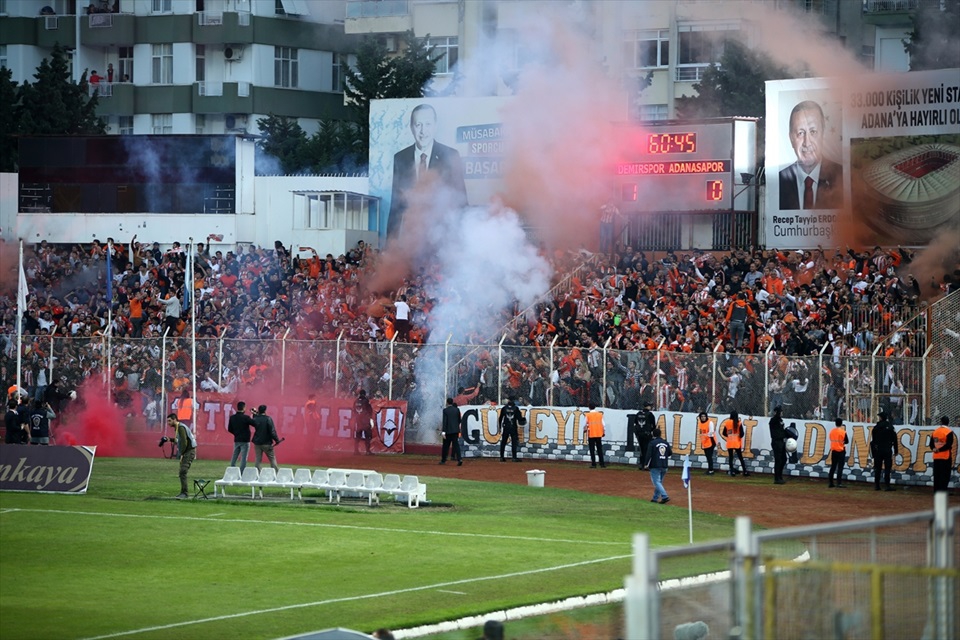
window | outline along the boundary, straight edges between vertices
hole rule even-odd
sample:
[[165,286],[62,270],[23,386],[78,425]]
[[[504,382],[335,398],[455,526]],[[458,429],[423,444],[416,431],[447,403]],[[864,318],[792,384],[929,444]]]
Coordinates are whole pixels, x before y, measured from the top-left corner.
[[298,48],[275,46],[275,74],[274,85],[278,87],[295,88],[298,86]]
[[118,117],[118,133],[121,135],[133,135],[134,132],[133,115],[122,115]]
[[723,52],[725,40],[738,35],[739,25],[723,24],[708,24],[706,25],[682,25],[678,27],[678,64],[682,65],[689,64],[689,65],[718,63]]
[[344,89],[345,76],[344,75],[344,68],[346,63],[344,54],[337,53],[333,53],[332,58],[331,81],[331,90],[335,92],[342,92]]
[[7,0],[0,0],[0,15],[6,15],[7,13]]
[[205,133],[207,119],[205,114],[195,114],[195,134],[201,135]]
[[152,0],[152,5],[151,9],[152,13],[172,13],[172,0]]
[[0,45],[0,68],[7,66],[7,45]]
[[668,119],[668,105],[664,104],[646,104],[638,106],[638,117],[641,121],[664,120]]
[[197,44],[195,49],[196,57],[196,82],[202,82],[205,80],[205,45],[201,44]]
[[431,57],[436,58],[440,56],[436,63],[436,74],[449,74],[453,72],[458,60],[458,37],[440,37],[425,39],[423,44],[427,47],[434,47]]
[[152,45],[152,82],[155,84],[172,84],[173,57],[172,52],[172,44],[167,43],[165,44],[156,44]]
[[151,114],[152,122],[152,134],[168,134],[172,133],[172,114],[169,113],[165,114]]
[[629,35],[624,45],[624,65],[626,69],[635,68],[664,67],[669,64],[669,30],[636,31]]
[[118,54],[119,59],[118,66],[118,80],[121,82],[131,82],[133,77],[133,47],[118,47]]

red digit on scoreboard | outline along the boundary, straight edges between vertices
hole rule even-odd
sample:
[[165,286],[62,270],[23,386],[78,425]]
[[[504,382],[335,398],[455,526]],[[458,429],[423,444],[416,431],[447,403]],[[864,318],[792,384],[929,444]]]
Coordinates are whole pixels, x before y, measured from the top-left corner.
[[719,180],[711,180],[706,182],[706,199],[709,201],[719,201],[723,199],[723,181]]

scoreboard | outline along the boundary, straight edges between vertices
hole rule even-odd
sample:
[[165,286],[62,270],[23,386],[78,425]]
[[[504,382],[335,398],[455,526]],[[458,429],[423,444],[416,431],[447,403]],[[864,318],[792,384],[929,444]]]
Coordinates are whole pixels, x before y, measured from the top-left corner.
[[740,198],[749,182],[744,180],[743,175],[753,176],[756,168],[756,120],[743,118],[724,118],[712,120],[683,122],[645,123],[635,135],[627,136],[630,146],[623,155],[627,160],[616,164],[616,176],[619,181],[621,207],[626,210],[672,212],[709,212],[754,209],[750,198]]

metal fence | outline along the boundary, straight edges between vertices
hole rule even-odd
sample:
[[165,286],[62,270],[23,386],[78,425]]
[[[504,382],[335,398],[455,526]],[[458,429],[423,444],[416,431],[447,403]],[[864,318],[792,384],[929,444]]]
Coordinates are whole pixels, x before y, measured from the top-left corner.
[[[749,517],[737,518],[735,539],[652,551],[646,533],[635,536],[634,571],[626,580],[627,637],[634,639],[677,637],[707,637],[704,632],[709,628],[709,637],[746,638],[844,638],[918,638],[943,639],[960,637],[960,616],[955,608],[960,588],[960,508],[948,509],[947,493],[936,494],[933,511],[758,532],[752,532]],[[673,635],[678,628],[687,630],[686,635]]]
[[960,424],[960,384],[960,366],[956,357],[960,350],[960,291],[935,302],[929,309],[929,347],[925,353],[926,373],[923,379],[928,380],[929,402],[934,416],[950,416],[954,425]]

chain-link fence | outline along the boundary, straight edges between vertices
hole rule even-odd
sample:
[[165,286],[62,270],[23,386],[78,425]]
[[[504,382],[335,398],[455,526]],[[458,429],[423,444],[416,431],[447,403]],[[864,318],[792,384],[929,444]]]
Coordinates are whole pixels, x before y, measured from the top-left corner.
[[628,638],[704,637],[805,639],[810,638],[960,638],[960,616],[955,608],[960,588],[960,508],[948,509],[946,493],[937,496],[933,511],[828,524],[753,532],[748,517],[737,518],[737,538],[676,548],[649,550],[647,534],[636,535],[634,573],[627,577],[626,608]]
[[953,425],[960,424],[960,362],[956,359],[960,351],[960,292],[956,292],[931,305],[929,312],[929,336],[930,350],[925,359],[929,393],[928,402],[930,416],[949,416]]

